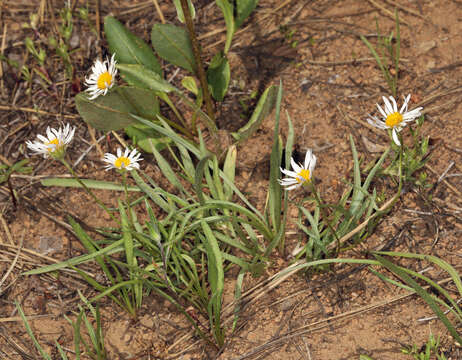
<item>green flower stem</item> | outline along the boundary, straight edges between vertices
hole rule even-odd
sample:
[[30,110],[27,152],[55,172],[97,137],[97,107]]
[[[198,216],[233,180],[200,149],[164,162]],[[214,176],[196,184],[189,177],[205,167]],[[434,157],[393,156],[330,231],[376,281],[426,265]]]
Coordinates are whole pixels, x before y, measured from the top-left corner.
[[101,208],[107,212],[112,219],[113,220],[120,225],[121,225],[120,221],[114,216],[103,202],[98,198],[96,196],[85,184],[86,183],[82,182],[75,172],[67,161],[62,157],[63,158],[59,158],[59,159],[71,174],[77,181],[93,199]]
[[195,139],[193,134],[195,134],[194,128],[191,130],[189,130],[187,125],[185,121],[180,113],[168,96],[169,95],[161,93],[157,96],[161,99],[167,104],[174,113],[177,118],[182,124],[182,126],[168,119],[164,118],[163,119],[171,126],[182,132],[184,135],[191,139]]
[[328,219],[328,216],[325,211],[324,205],[318,193],[315,185],[315,181],[314,177],[310,180],[311,189],[315,197],[315,199],[320,209],[322,215],[325,220],[327,226],[332,234],[335,238],[336,239],[337,247],[336,252],[339,253],[340,249],[340,240],[336,232],[331,225]]
[[395,196],[390,204],[387,208],[382,211],[386,212],[391,209],[398,200],[400,197],[402,189],[403,183],[402,167],[403,151],[403,138],[401,134],[399,134],[399,139],[401,144],[399,152],[399,179],[398,190]]
[[128,218],[131,224],[133,224],[132,211],[131,213],[130,206],[130,201],[128,189],[127,180],[127,170],[124,169],[120,170],[120,171],[122,175],[122,181],[124,189],[125,197],[125,206],[127,210],[128,214]]

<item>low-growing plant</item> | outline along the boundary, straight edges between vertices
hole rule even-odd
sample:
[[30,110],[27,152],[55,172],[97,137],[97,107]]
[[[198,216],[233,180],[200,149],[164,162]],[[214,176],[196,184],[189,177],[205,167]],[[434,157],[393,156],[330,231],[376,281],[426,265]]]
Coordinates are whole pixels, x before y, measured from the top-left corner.
[[398,89],[399,66],[401,41],[400,34],[400,26],[398,12],[396,9],[395,14],[395,35],[392,31],[389,36],[385,36],[381,35],[378,22],[376,18],[377,40],[377,46],[376,50],[371,43],[362,35],[360,37],[367,47],[375,59],[388,85],[393,96],[396,97]]
[[[332,205],[324,203],[314,186],[314,180],[312,180],[314,196],[307,199],[316,205],[313,213],[303,205],[304,201],[298,205],[299,213],[297,225],[307,236],[308,240],[304,246],[297,251],[296,259],[304,258],[308,261],[316,260],[337,254],[346,244],[339,241],[353,231],[361,221],[367,219],[369,224],[351,237],[350,244],[355,244],[367,238],[372,232],[376,223],[389,208],[380,210],[377,201],[378,197],[375,187],[371,192],[369,189],[389,153],[389,149],[380,157],[369,172],[363,183],[361,179],[361,170],[357,151],[352,137],[350,135],[350,142],[353,158],[353,183],[347,183],[347,187],[338,203]],[[330,214],[326,213],[330,210]]]
[[[80,360],[81,356],[90,358],[96,360],[106,360],[107,354],[104,345],[104,336],[101,321],[101,317],[98,305],[94,306],[86,299],[79,290],[79,295],[85,307],[78,306],[79,311],[76,315],[75,321],[66,316],[65,317],[72,326],[74,337],[74,346],[73,355],[76,360]],[[38,341],[33,332],[21,306],[18,302],[14,303],[25,327],[27,333],[43,360],[51,360],[52,356],[45,351]],[[67,352],[55,339],[55,346],[59,353],[59,358],[63,360],[68,360]],[[86,332],[82,332],[82,321],[85,326]],[[89,315],[94,319],[94,323],[90,322]],[[90,341],[84,340],[86,335]],[[82,352],[81,345],[85,351]]]
[[[198,38],[195,31],[193,22],[195,11],[192,2],[185,0],[178,0],[174,2],[179,19],[187,28],[166,23],[154,24],[151,34],[152,48],[144,41],[132,33],[111,15],[105,18],[104,28],[112,58],[105,61],[97,60],[87,81],[88,89],[76,96],[76,106],[83,119],[96,128],[107,131],[124,129],[128,136],[146,152],[151,152],[150,140],[158,150],[164,149],[167,139],[146,124],[140,124],[133,114],[159,126],[161,120],[166,122],[179,133],[194,141],[198,141],[197,118],[206,126],[213,140],[212,149],[220,159],[226,151],[221,145],[212,98],[216,101],[222,101],[227,93],[231,77],[231,72],[228,56],[234,34],[257,5],[258,0],[242,0],[234,4],[226,0],[217,0],[216,4],[222,11],[226,26],[226,40],[223,48],[213,55],[208,65],[204,63]],[[258,128],[262,120],[274,108],[276,96],[276,87],[270,86],[261,96],[255,109],[245,126],[229,135],[237,142],[244,141]],[[181,82],[188,94],[166,81],[163,72],[157,56],[187,72]],[[159,102],[165,103],[170,109],[173,118],[160,112]],[[118,71],[127,85],[118,86],[115,81]],[[182,109],[178,106],[182,102]]]
[[435,338],[434,334],[430,334],[427,342],[423,346],[419,348],[414,343],[412,346],[408,346],[402,349],[402,353],[408,355],[412,356],[414,360],[431,360],[432,356],[438,360],[447,360],[447,359],[443,352],[439,350],[440,344],[440,340],[439,336]]
[[[234,184],[237,151],[235,147],[230,147],[221,168],[217,156],[207,150],[199,132],[199,146],[179,136],[164,120],[158,125],[142,118],[137,120],[169,139],[165,146],[176,165],[176,171],[150,141],[151,151],[159,167],[172,189],[168,191],[159,186],[158,182],[139,169],[137,150],[106,154],[104,160],[109,168],[118,169],[121,173],[121,185],[117,188],[125,193],[123,199],[118,199],[118,209],[111,209],[98,199],[90,188],[104,184],[79,179],[65,159],[65,146],[74,132],[69,127],[55,131],[59,136],[57,147],[51,152],[39,142],[27,143],[30,148],[61,161],[75,178],[74,185],[84,188],[104,210],[109,213],[118,226],[110,231],[100,230],[103,239],[95,240],[73,219],[69,219],[70,225],[88,253],[63,262],[30,271],[25,274],[36,274],[53,271],[69,267],[77,271],[99,294],[89,301],[94,302],[106,296],[135,316],[142,303],[142,298],[152,291],[172,302],[193,324],[200,336],[222,347],[225,331],[221,323],[221,312],[224,281],[224,273],[232,266],[238,266],[240,279],[249,272],[256,276],[265,268],[268,257],[276,247],[283,243],[287,205],[278,182],[282,148],[279,136],[279,112],[282,95],[280,86],[277,99],[275,138],[271,158],[270,181],[267,205],[263,214],[255,208]],[[78,266],[89,261],[95,261],[105,275],[107,284],[99,282]],[[43,184],[70,186],[69,179],[54,179]],[[140,221],[136,209],[144,206],[147,221]],[[197,316],[190,315],[186,310],[191,304],[197,312]],[[236,294],[241,292],[242,281],[237,281]],[[136,185],[128,187],[128,173]],[[201,318],[209,319],[209,327],[202,325]],[[132,191],[141,194],[136,200],[131,197]],[[213,341],[208,339],[208,332],[213,333]],[[292,146],[289,139],[286,149],[290,150]],[[105,184],[114,189],[114,184]]]

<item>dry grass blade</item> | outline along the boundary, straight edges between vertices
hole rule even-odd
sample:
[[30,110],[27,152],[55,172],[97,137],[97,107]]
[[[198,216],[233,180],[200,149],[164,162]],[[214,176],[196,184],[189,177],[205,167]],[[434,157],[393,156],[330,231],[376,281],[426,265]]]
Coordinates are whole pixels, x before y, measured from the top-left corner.
[[401,10],[402,10],[410,14],[425,20],[427,21],[429,20],[417,12],[411,9],[400,4],[393,0],[385,0],[385,2],[386,2]]
[[9,111],[21,111],[38,114],[39,115],[54,116],[60,118],[62,118],[75,119],[80,117],[77,115],[53,113],[42,110],[25,107],[18,107],[10,105],[0,105],[0,110]]
[[[333,316],[302,326],[264,344],[259,346],[243,355],[232,359],[233,360],[242,360],[247,359],[271,348],[283,344],[287,341],[314,331],[320,330],[331,325],[333,321],[347,320],[365,312],[369,311],[398,302],[411,296],[415,295],[415,292],[408,292],[402,295],[399,295],[391,299],[381,301],[361,307],[357,309]],[[440,285],[452,281],[451,276],[438,282]],[[430,287],[425,285],[424,289],[428,289]]]
[[4,218],[0,212],[0,222],[1,222],[8,240],[11,245],[15,245],[10,231],[6,222]]
[[[442,181],[448,188],[449,189],[461,198],[462,198],[462,193],[451,184],[446,180],[448,179],[442,179]],[[436,175],[439,176],[439,173],[430,166],[431,165],[425,164],[425,168],[426,168]]]
[[[376,59],[372,57],[368,57],[364,58],[361,58],[349,60],[339,61],[316,61],[307,59],[302,62],[307,63],[311,65],[328,66],[347,65],[356,64],[362,62],[373,61],[375,63]],[[404,59],[400,58],[399,61],[402,62],[409,62],[409,59]]]
[[157,0],[152,0],[153,3],[156,9],[156,11],[158,14],[162,24],[164,24],[166,23],[165,18],[161,9],[159,5]]
[[2,287],[4,283],[9,276],[12,271],[16,265],[17,262],[20,256],[23,244],[24,238],[26,231],[27,230],[23,229],[23,233],[21,237],[20,243],[17,249],[17,252],[14,259],[10,265],[8,269],[1,280],[0,281],[0,296],[2,293]]

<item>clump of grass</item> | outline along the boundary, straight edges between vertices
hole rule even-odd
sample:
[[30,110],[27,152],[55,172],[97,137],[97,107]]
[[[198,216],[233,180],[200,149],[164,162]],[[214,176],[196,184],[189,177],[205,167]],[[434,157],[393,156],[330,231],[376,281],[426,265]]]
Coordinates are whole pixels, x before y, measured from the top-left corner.
[[445,354],[439,349],[440,345],[440,336],[436,337],[431,333],[427,342],[423,346],[419,348],[414,344],[411,346],[407,346],[401,350],[402,353],[411,356],[415,360],[430,360],[433,358],[437,360],[447,360]]
[[[80,360],[81,356],[84,358],[90,358],[94,360],[103,360],[107,359],[107,355],[104,344],[104,334],[102,329],[101,318],[98,306],[93,306],[83,295],[79,290],[79,295],[85,307],[78,305],[79,310],[76,314],[76,319],[75,321],[66,316],[65,317],[72,326],[74,335],[74,343],[73,358]],[[32,341],[41,358],[45,360],[50,360],[53,358],[43,348],[39,343],[32,330],[25,314],[19,303],[15,302],[16,307],[24,325],[27,333]],[[55,340],[56,349],[58,350],[60,359],[64,360],[68,360],[67,351]],[[85,326],[86,332],[82,333],[82,321]],[[91,322],[89,316],[94,319],[94,323]],[[90,341],[85,340],[86,335]],[[82,346],[84,350],[82,353]]]
[[398,88],[399,65],[401,40],[398,11],[395,11],[395,34],[392,33],[388,36],[382,36],[379,29],[378,21],[376,19],[376,25],[378,40],[376,50],[373,46],[362,34],[360,38],[366,45],[375,59],[388,85],[393,96],[396,97]]

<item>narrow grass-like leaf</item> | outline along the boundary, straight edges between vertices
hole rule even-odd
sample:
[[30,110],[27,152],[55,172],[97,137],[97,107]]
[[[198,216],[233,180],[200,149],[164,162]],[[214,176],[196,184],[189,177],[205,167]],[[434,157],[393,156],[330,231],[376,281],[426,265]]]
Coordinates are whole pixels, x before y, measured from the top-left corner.
[[269,86],[264,92],[260,98],[254,111],[248,123],[237,131],[231,134],[236,140],[240,142],[245,140],[251,136],[259,127],[264,118],[271,112],[275,105],[276,101],[276,97],[278,92],[276,86]]
[[58,350],[62,360],[68,360],[68,358],[66,354],[59,343],[58,343],[56,339],[55,342],[55,346],[56,346]]
[[224,281],[223,262],[221,252],[219,248],[218,243],[207,223],[203,222],[202,227],[205,237],[203,241],[207,253],[208,267],[207,265],[208,273],[208,277],[211,289],[211,297],[209,305],[209,310],[211,326],[212,327],[214,336],[219,346],[223,346],[223,331],[221,327],[221,311],[222,297],[224,286]]
[[451,277],[459,292],[460,296],[462,296],[462,284],[460,276],[456,269],[447,262],[442,259],[435,256],[429,255],[399,252],[379,251],[380,252],[375,252],[376,254],[399,257],[410,258],[428,261],[433,263],[441,268],[447,272]]
[[36,269],[31,270],[23,273],[23,275],[35,275],[58,270],[69,267],[81,264],[92,260],[102,255],[108,255],[120,252],[124,250],[123,245],[123,240],[119,240],[102,249],[91,254],[82,255],[59,263],[53,264]]
[[[236,163],[237,153],[237,149],[235,145],[232,145],[228,150],[223,166],[223,174],[227,177],[229,181],[234,182],[235,176]],[[226,200],[231,200],[233,192],[232,188],[225,183],[224,185],[224,192]]]
[[207,164],[208,166],[208,163],[212,155],[208,155],[200,160],[200,161],[196,168],[194,180],[194,186],[196,194],[198,197],[202,205],[205,203],[202,187],[202,181],[204,174],[204,169]]
[[51,360],[51,358],[42,348],[35,337],[32,331],[25,315],[20,305],[17,301],[15,301],[15,305],[18,312],[26,329],[26,331],[32,340],[34,344],[34,345],[39,352],[42,357],[47,360]]
[[389,270],[397,275],[405,282],[414,289],[415,292],[428,304],[438,317],[443,323],[454,338],[457,342],[462,343],[462,339],[453,325],[446,316],[436,303],[430,294],[426,291],[410,276],[398,266],[394,264],[388,260],[380,256],[381,255],[374,254],[377,260],[385,267]]
[[179,180],[175,174],[175,173],[169,164],[166,160],[155,147],[153,147],[152,152],[156,159],[158,165],[166,179],[179,190],[185,194],[189,196],[191,196],[190,194],[184,187]]
[[216,0],[217,5],[221,10],[223,14],[225,21],[227,33],[226,35],[226,39],[224,53],[227,54],[231,46],[232,39],[235,31],[235,25],[233,11],[233,5],[227,0]]
[[[88,188],[92,189],[96,189],[116,191],[124,191],[124,187],[120,184],[111,182],[89,179],[80,179]],[[44,186],[72,187],[81,188],[82,186],[76,179],[72,178],[46,178],[41,180],[41,184]],[[127,190],[133,192],[138,192],[141,190],[137,187],[129,186],[128,185]]]
[[282,150],[279,134],[280,112],[282,97],[282,84],[280,84],[278,90],[276,101],[276,106],[275,121],[273,137],[273,144],[270,159],[269,197],[268,204],[270,217],[274,233],[278,232],[281,226],[282,188],[278,181],[280,174],[280,170]]
[[364,42],[375,59],[391,90],[394,94],[392,95],[396,96],[395,91],[395,89],[393,85],[393,81],[390,76],[388,69],[385,68],[380,57],[375,50],[369,41],[362,35],[360,35],[360,39]]

